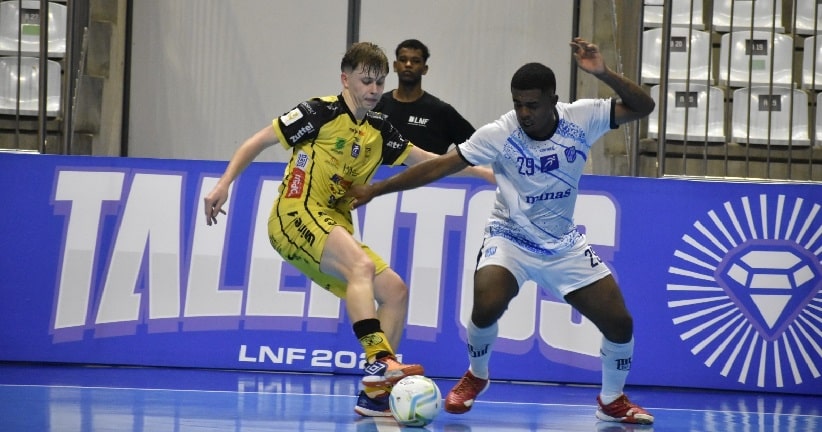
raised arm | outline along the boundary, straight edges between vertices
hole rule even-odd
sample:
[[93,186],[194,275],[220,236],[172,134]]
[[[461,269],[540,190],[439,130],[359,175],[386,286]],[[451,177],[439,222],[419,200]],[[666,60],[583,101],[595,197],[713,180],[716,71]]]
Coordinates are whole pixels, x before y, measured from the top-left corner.
[[639,85],[608,68],[597,46],[577,36],[570,44],[574,51],[574,56],[579,68],[593,75],[610,87],[616,92],[620,99],[615,108],[615,123],[620,124],[639,119],[648,115],[653,111],[656,102]]
[[223,204],[228,200],[228,190],[230,185],[259,154],[266,148],[278,143],[279,141],[274,131],[273,127],[269,125],[258,132],[248,139],[236,150],[221,177],[210,192],[204,199],[204,211],[207,218],[206,221],[209,226],[217,222],[216,216],[220,213],[226,213],[222,209]]

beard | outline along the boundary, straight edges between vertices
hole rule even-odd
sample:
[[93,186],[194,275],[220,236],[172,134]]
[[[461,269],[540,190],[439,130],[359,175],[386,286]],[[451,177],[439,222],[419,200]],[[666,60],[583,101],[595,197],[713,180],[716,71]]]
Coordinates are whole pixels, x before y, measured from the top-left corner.
[[415,74],[406,74],[402,73],[398,75],[398,80],[400,84],[407,86],[414,86],[418,85],[421,81],[421,75]]

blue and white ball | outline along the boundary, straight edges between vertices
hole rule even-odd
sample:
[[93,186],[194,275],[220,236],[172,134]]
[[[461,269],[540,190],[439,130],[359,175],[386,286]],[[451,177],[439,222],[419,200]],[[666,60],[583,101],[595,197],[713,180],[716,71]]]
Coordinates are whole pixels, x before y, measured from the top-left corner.
[[392,414],[398,423],[404,426],[422,427],[432,422],[441,410],[442,400],[440,389],[431,379],[420,375],[406,377],[397,382],[391,390],[389,401]]

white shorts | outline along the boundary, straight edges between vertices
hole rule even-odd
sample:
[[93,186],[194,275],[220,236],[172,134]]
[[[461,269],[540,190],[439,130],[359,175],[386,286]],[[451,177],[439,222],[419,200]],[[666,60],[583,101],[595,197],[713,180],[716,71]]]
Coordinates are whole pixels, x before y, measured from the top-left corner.
[[605,263],[601,261],[582,235],[574,246],[555,255],[535,254],[518,247],[506,238],[498,236],[485,237],[480,254],[477,269],[490,265],[497,265],[508,269],[516,278],[519,286],[530,280],[534,282],[560,299],[564,299],[565,295],[599,280],[611,274],[610,270]]

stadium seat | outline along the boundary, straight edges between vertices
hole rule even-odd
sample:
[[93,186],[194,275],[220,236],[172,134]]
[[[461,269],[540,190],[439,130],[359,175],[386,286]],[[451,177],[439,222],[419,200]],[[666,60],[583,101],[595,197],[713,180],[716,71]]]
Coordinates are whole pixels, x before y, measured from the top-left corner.
[[805,38],[803,51],[802,84],[804,88],[818,90],[822,89],[822,39],[818,36]]
[[[690,27],[701,30],[705,28],[703,17],[703,0],[694,1],[690,0],[672,0],[671,5],[671,23],[672,27]],[[663,6],[664,0],[647,0],[644,5],[643,12],[643,23],[645,27],[662,27],[663,23]]]
[[[39,56],[40,46],[40,1],[36,0],[21,1],[22,9],[19,5],[17,0],[0,1],[0,55],[17,55],[19,38],[21,56]],[[66,31],[67,21],[66,6],[58,3],[49,2],[48,13],[48,56],[57,58],[65,56],[66,48]],[[19,9],[23,11],[22,18]]]
[[[688,81],[706,84],[713,83],[710,72],[711,37],[708,32],[692,29],[675,27],[671,29],[670,51],[668,73],[668,82]],[[642,63],[641,82],[655,84],[660,82],[661,72],[661,63],[663,44],[662,39],[663,29],[657,28],[643,31]],[[688,75],[690,63],[690,75]]]
[[808,102],[807,93],[802,90],[785,87],[774,87],[770,92],[768,85],[759,87],[741,88],[734,91],[732,109],[732,139],[739,143],[761,144],[805,146],[809,146]]
[[809,35],[822,33],[822,4],[817,0],[796,0],[796,14],[795,33],[803,35]]
[[748,30],[722,34],[720,44],[719,74],[718,79],[720,84],[735,87],[763,84],[785,85],[789,86],[793,85],[792,72],[792,63],[793,41],[790,35],[778,34],[767,31],[753,31]]
[[[666,139],[678,141],[711,142],[725,142],[725,128],[724,99],[723,92],[720,88],[698,84],[670,83],[667,89],[666,114]],[[651,87],[650,94],[658,104],[648,118],[648,138],[655,138],[659,137],[658,118],[659,96],[661,85]]]
[[784,32],[784,27],[782,21],[782,0],[761,0],[757,1],[747,0],[714,0],[712,23],[715,31],[726,32],[741,30],[765,30],[780,33]]
[[[19,57],[20,70],[18,76],[18,57],[0,57],[0,114],[16,114],[18,108],[17,99],[18,81],[20,85],[20,96],[19,111],[20,115],[35,116],[39,114],[39,58],[33,57]],[[61,64],[53,60],[48,60],[47,103],[47,116],[52,117],[57,116],[60,110],[61,100]]]

